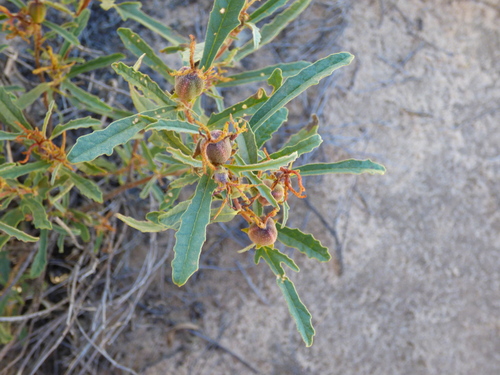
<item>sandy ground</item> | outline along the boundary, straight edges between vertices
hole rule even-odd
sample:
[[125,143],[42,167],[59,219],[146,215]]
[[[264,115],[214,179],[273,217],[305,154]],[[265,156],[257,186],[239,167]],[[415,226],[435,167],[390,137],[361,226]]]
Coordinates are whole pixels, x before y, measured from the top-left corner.
[[[294,112],[314,105],[321,113],[324,143],[314,157],[325,162],[350,158],[370,158],[387,165],[386,176],[334,176],[306,180],[310,206],[317,210],[317,215],[303,202],[295,202],[291,225],[303,226],[335,251],[334,230],[338,237],[343,260],[343,276],[337,276],[335,263],[319,264],[294,253],[302,272],[290,276],[313,315],[317,332],[313,346],[307,349],[301,341],[270,271],[264,267],[252,267],[252,257],[234,253],[242,246],[231,238],[208,244],[203,269],[181,292],[175,292],[171,284],[152,289],[137,312],[134,326],[115,349],[115,359],[148,375],[173,374],[253,374],[244,361],[261,374],[499,374],[500,366],[500,8],[495,1],[378,1],[342,2],[347,24],[341,36],[331,44],[326,36],[324,54],[346,49],[356,55],[356,62],[341,71],[327,85],[323,102],[318,103],[313,94],[294,101]],[[322,6],[329,1],[317,1],[301,20],[332,16]],[[194,336],[183,329],[194,326],[218,344],[210,346],[206,339]]]

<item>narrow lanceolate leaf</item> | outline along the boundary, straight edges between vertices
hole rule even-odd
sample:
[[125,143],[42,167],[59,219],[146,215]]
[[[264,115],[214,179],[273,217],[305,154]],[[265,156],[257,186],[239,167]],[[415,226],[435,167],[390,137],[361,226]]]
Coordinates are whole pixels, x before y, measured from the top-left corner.
[[213,8],[211,12],[207,28],[204,51],[199,66],[206,69],[210,68],[216,57],[219,50],[231,32],[233,30],[240,24],[239,17],[241,11],[245,3],[245,0],[215,0]]
[[219,87],[228,87],[240,85],[248,83],[263,81],[268,80],[272,73],[277,69],[281,69],[283,78],[285,78],[296,75],[296,74],[311,63],[304,61],[299,61],[297,62],[280,64],[269,66],[265,68],[246,72],[233,75],[226,77],[232,80],[225,82],[220,82],[216,84]]
[[249,21],[256,23],[265,18],[273,14],[274,11],[279,8],[285,5],[289,0],[268,0],[249,16]]
[[332,258],[327,248],[325,247],[316,239],[310,234],[306,234],[297,229],[292,229],[278,223],[276,225],[278,232],[278,240],[286,246],[295,248],[308,257],[324,262],[328,261]]
[[53,130],[50,139],[52,139],[63,133],[65,131],[76,129],[92,127],[96,127],[101,125],[101,121],[88,116],[84,118],[68,121],[70,122],[63,124],[58,124]]
[[311,86],[318,84],[320,80],[332,74],[334,70],[349,64],[355,56],[348,53],[336,53],[328,56],[308,66],[302,70],[296,75],[287,79],[285,82],[253,116],[249,124],[257,135],[258,130],[265,122],[269,118],[287,103]]
[[285,272],[281,264],[284,264],[291,268],[294,272],[299,272],[299,268],[294,261],[285,254],[282,253],[278,250],[265,246],[256,250],[255,254],[254,259],[255,264],[258,264],[261,258],[267,263],[275,275],[281,277],[285,276]]
[[257,151],[258,151],[256,143],[255,136],[249,127],[246,132],[241,133],[236,139],[238,146],[238,153],[246,164],[253,164],[257,163],[258,159]]
[[72,32],[68,31],[60,26],[49,21],[45,20],[42,24],[52,30],[58,34],[71,44],[79,47],[80,43],[78,39]]
[[283,77],[281,69],[277,68],[276,68],[271,75],[267,81],[268,84],[273,87],[273,92],[277,90],[282,85],[283,81]]
[[199,267],[199,259],[201,252],[202,246],[206,238],[206,228],[210,221],[210,208],[212,200],[212,194],[217,185],[209,176],[204,175],[201,179],[189,206],[181,218],[181,224],[176,236],[176,243],[174,247],[175,256],[172,262],[172,267],[173,281],[176,285],[181,286],[185,284],[191,275],[195,273]]
[[[265,25],[261,28],[261,38],[260,45],[262,46],[272,41],[285,27],[302,13],[307,7],[310,4],[311,0],[296,0],[293,4],[278,15],[269,23]],[[242,47],[237,53],[234,60],[238,61],[253,52],[253,43],[250,41]]]
[[297,152],[299,156],[303,154],[311,151],[320,146],[322,142],[322,139],[319,134],[315,134],[295,144],[284,148],[279,151],[272,154],[269,156],[273,159],[275,159],[282,156],[287,155],[293,152]]
[[272,136],[283,124],[287,120],[288,114],[288,109],[284,107],[280,109],[264,122],[263,125],[258,128],[255,134],[257,146],[259,148],[263,146],[265,142],[272,138]]
[[104,113],[111,112],[113,109],[98,97],[92,94],[91,94],[72,83],[68,79],[62,83],[61,87],[67,90],[79,101],[85,105],[92,110],[99,111],[99,113]]
[[140,9],[142,5],[140,2],[124,2],[114,6],[123,20],[132,19],[138,22],[147,28],[155,32],[159,35],[173,44],[176,45],[189,42],[188,40],[177,33],[169,27],[143,13]]
[[12,237],[14,237],[19,240],[25,242],[35,242],[39,240],[39,238],[38,237],[34,237],[23,232],[15,228],[0,221],[0,231],[1,231]]
[[[68,154],[68,160],[72,163],[91,161],[104,154],[111,155],[116,146],[126,143],[137,133],[148,125],[157,121],[156,117],[162,109],[157,110],[148,111],[118,120],[113,122],[104,129],[92,133],[78,138],[76,143]],[[142,113],[146,117],[141,117]]]
[[244,176],[249,180],[251,184],[255,185],[261,196],[265,198],[272,206],[276,208],[279,207],[279,206],[273,195],[271,190],[268,186],[263,183],[261,179],[256,176],[253,172],[243,172],[243,176]]
[[149,76],[138,71],[134,70],[135,69],[120,62],[112,64],[112,68],[128,82],[138,88],[144,95],[146,97],[155,101],[158,105],[165,106],[176,106],[176,104]]
[[119,28],[117,32],[126,48],[138,57],[145,55],[143,60],[145,64],[162,75],[167,81],[173,84],[174,82],[174,77],[169,74],[172,70],[158,57],[152,47],[148,44],[137,34],[127,28]]
[[101,190],[95,182],[76,173],[68,169],[64,169],[62,173],[63,173],[69,176],[71,181],[80,192],[83,195],[99,203],[103,203],[103,198]]
[[20,124],[28,129],[32,129],[32,127],[27,121],[19,108],[15,106],[12,100],[10,95],[3,86],[0,86],[0,122],[1,122],[12,130],[19,132],[23,129],[18,125]]
[[183,133],[198,134],[200,129],[199,130],[199,126],[184,121],[176,120],[163,120],[159,119],[157,122],[147,126],[145,130],[161,130],[174,131],[178,133]]
[[[88,23],[90,16],[90,10],[88,9],[84,9],[80,14],[80,15],[73,20],[77,23],[77,27],[73,30],[70,32],[77,38],[86,27]],[[60,57],[61,56],[65,56],[71,46],[71,42],[65,41],[62,46],[59,52]]]
[[116,53],[106,56],[101,56],[76,66],[73,66],[69,72],[66,77],[69,78],[75,77],[76,75],[84,73],[98,69],[107,67],[113,63],[122,59],[126,56],[120,53]]
[[204,167],[202,161],[194,159],[194,158],[189,155],[184,154],[183,152],[177,149],[169,147],[167,147],[166,150],[168,152],[172,155],[172,157],[183,164],[196,168],[200,168]]
[[48,218],[46,211],[44,207],[41,202],[33,198],[25,195],[22,199],[23,212],[25,210],[24,207],[25,207],[31,212],[33,219],[33,223],[36,229],[52,229],[52,225]]
[[30,278],[38,278],[45,269],[47,265],[47,255],[48,239],[48,235],[49,231],[45,229],[40,231],[40,239],[38,243],[38,249],[33,261],[30,271]]
[[308,164],[297,168],[302,176],[320,175],[334,173],[361,174],[361,173],[380,174],[384,174],[386,171],[385,167],[368,159],[366,160],[360,160],[351,159],[333,163],[326,163]]
[[6,179],[14,179],[29,173],[36,171],[44,171],[48,169],[51,165],[50,163],[43,161],[38,161],[36,162],[22,165],[12,164],[2,165],[0,168],[0,177]]
[[[166,212],[160,213],[157,218],[158,223],[168,228],[178,229],[178,224],[180,221],[182,216],[189,206],[191,202],[189,199],[188,201],[184,201],[177,204],[172,208]],[[149,220],[153,220],[147,216],[146,216]]]
[[263,89],[261,89],[255,94],[241,102],[234,105],[217,114],[212,114],[207,124],[210,129],[222,128],[226,122],[230,120],[231,115],[234,119],[241,117],[253,115],[268,98]]
[[296,152],[292,153],[292,154],[275,159],[269,160],[254,164],[240,165],[225,165],[226,168],[236,173],[248,171],[258,171],[277,170],[281,167],[287,165],[297,159],[298,155]]
[[246,25],[250,27],[252,31],[252,35],[253,39],[254,49],[258,49],[260,44],[261,36],[259,28],[253,23],[249,22],[247,22]]
[[315,331],[312,325],[312,316],[297,294],[294,284],[286,277],[276,279],[277,283],[281,290],[288,306],[289,311],[296,324],[297,329],[301,336],[307,347],[310,347],[313,343],[313,338],[315,334]]
[[50,89],[50,85],[47,83],[41,83],[33,89],[22,95],[17,99],[15,103],[18,108],[23,109],[27,108],[29,106],[34,102],[42,95]]
[[22,134],[23,133],[14,133],[10,132],[0,131],[0,141],[9,140],[13,140],[17,138],[18,136]]
[[162,225],[154,223],[150,221],[141,221],[118,213],[114,215],[126,224],[135,229],[139,230],[140,232],[147,233],[159,232],[168,229],[168,228]]

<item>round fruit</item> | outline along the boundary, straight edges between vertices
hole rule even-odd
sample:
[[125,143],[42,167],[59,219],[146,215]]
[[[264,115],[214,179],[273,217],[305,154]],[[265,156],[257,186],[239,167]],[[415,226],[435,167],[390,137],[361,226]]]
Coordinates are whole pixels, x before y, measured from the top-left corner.
[[[232,145],[230,139],[227,137],[216,143],[210,143],[207,145],[206,154],[208,158],[212,164],[217,165],[223,164],[231,157],[232,151]],[[219,138],[222,134],[222,130],[215,130],[210,132],[211,138],[215,139]]]
[[33,23],[38,24],[42,23],[45,19],[46,13],[46,7],[44,3],[36,1],[37,2],[33,1],[28,4],[28,12],[32,19]]
[[259,246],[268,246],[274,244],[276,240],[278,235],[275,223],[273,219],[268,218],[266,222],[266,226],[264,229],[254,224],[251,225],[247,233],[251,241],[255,244]]
[[180,99],[185,102],[189,102],[197,98],[202,92],[204,88],[204,83],[203,79],[199,76],[197,72],[187,67],[182,67],[179,72],[184,72],[190,70],[187,74],[181,75],[175,77],[175,92]]
[[[283,199],[284,195],[284,190],[283,185],[279,184],[277,184],[274,188],[271,193],[277,202],[279,202]],[[262,196],[261,195],[258,199],[258,201],[264,206],[266,206],[271,205],[270,204],[266,198]],[[266,186],[270,187],[273,185],[274,181],[269,179],[267,179],[263,181]]]

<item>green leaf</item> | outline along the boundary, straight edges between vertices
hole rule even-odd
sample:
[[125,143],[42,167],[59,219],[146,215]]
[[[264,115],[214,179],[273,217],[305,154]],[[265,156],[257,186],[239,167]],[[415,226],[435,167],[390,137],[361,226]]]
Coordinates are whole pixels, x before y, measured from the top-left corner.
[[319,123],[319,119],[314,113],[311,117],[311,122],[297,132],[292,134],[289,138],[284,145],[284,147],[294,146],[300,142],[304,139],[308,138],[318,133]]
[[199,65],[200,68],[207,70],[211,67],[216,57],[218,52],[231,32],[240,24],[239,17],[241,11],[245,3],[245,0],[215,0],[213,8],[210,14],[205,41],[205,46],[202,58]]
[[69,91],[74,97],[87,106],[92,110],[100,112],[97,113],[108,113],[112,111],[112,108],[105,103],[98,97],[92,94],[91,94],[75,85],[68,80],[65,80],[61,85],[62,88]]
[[258,162],[257,151],[258,151],[256,143],[255,136],[250,128],[247,128],[247,131],[240,134],[236,139],[238,147],[238,153],[241,157],[245,164],[254,164]]
[[7,0],[10,2],[14,4],[20,8],[21,8],[25,7],[25,3],[24,5],[23,1],[19,0]]
[[15,102],[16,106],[22,110],[26,108],[32,104],[34,102],[42,95],[50,89],[50,85],[47,83],[40,83],[40,84],[35,87],[35,88],[20,96]]
[[223,165],[228,169],[236,173],[248,171],[258,171],[277,170],[281,167],[287,165],[297,159],[298,155],[297,153],[292,153],[292,154],[275,159],[262,161],[262,162],[254,164],[240,165]]
[[267,81],[268,84],[273,87],[273,92],[280,88],[283,82],[283,77],[281,69],[277,68],[276,68],[271,75]]
[[138,230],[141,232],[145,233],[160,232],[165,230],[169,228],[162,225],[157,224],[150,221],[140,221],[133,218],[122,215],[123,214],[116,213],[115,216],[126,224],[133,228]]
[[299,272],[299,268],[292,259],[285,254],[281,253],[279,250],[275,249],[265,246],[264,246],[257,249],[255,253],[254,260],[255,264],[258,264],[261,258],[265,260],[275,275],[281,277],[285,276],[285,272],[281,264],[282,262],[296,272]]
[[[77,27],[73,30],[70,32],[77,38],[86,27],[88,23],[90,16],[90,10],[88,9],[84,9],[80,14],[80,15],[73,20],[77,23]],[[65,41],[62,46],[59,52],[60,57],[61,56],[65,56],[71,46],[71,42]]]
[[63,169],[61,173],[68,175],[71,181],[80,192],[83,195],[99,203],[103,203],[103,198],[101,190],[95,182],[80,175],[68,169]]
[[285,78],[296,75],[299,71],[306,67],[310,65],[310,63],[305,61],[297,61],[299,62],[287,63],[279,64],[270,66],[260,69],[256,70],[248,71],[230,76],[228,76],[231,80],[227,82],[218,82],[216,85],[219,87],[228,87],[240,85],[248,83],[264,81],[268,80],[271,75],[276,69],[281,69],[283,78]]
[[47,255],[48,239],[48,235],[49,231],[45,229],[40,231],[40,239],[38,245],[38,250],[34,258],[30,271],[30,278],[34,279],[40,276],[45,269],[47,265]]
[[120,62],[112,64],[112,68],[128,82],[136,87],[143,92],[144,96],[155,101],[159,106],[178,106],[149,76],[138,71],[134,70],[135,69]]
[[289,311],[296,324],[297,329],[301,336],[307,347],[310,347],[313,343],[313,338],[315,334],[315,331],[312,325],[312,316],[300,299],[292,282],[287,277],[277,278],[277,283],[281,290],[288,306]]
[[221,128],[230,120],[230,116],[232,115],[234,119],[250,115],[253,115],[268,98],[264,90],[261,89],[255,94],[245,100],[230,107],[221,112],[216,114],[212,114],[207,124],[210,129]]
[[127,28],[119,28],[117,32],[126,48],[136,56],[139,57],[145,54],[144,61],[145,64],[162,75],[166,80],[172,84],[174,83],[174,77],[168,73],[173,71],[158,57],[152,47],[148,44],[137,34]]
[[265,18],[273,14],[274,11],[279,8],[285,5],[289,0],[268,0],[250,15],[249,20],[250,21],[256,23]]
[[116,5],[115,8],[123,20],[132,19],[138,22],[147,28],[155,32],[159,35],[173,44],[176,45],[190,42],[169,27],[143,13],[140,9],[142,5],[140,2],[125,2]]
[[172,157],[183,164],[196,168],[200,168],[204,167],[202,161],[194,159],[194,158],[190,156],[185,154],[181,151],[177,149],[169,147],[167,147],[166,150],[168,152],[172,155]]
[[36,171],[44,171],[48,169],[51,165],[51,164],[44,161],[37,161],[37,162],[25,164],[21,165],[22,164],[5,164],[0,167],[0,177],[6,179],[15,179],[26,174]]
[[28,209],[31,213],[33,218],[33,223],[36,229],[52,229],[52,225],[48,218],[46,211],[42,203],[32,197],[27,195],[22,198],[22,205]]
[[80,43],[78,39],[72,32],[68,31],[60,26],[49,21],[45,20],[42,24],[52,30],[58,34],[71,44],[79,47]]
[[279,206],[273,195],[271,190],[268,186],[263,183],[261,179],[257,177],[254,173],[250,172],[244,172],[243,175],[249,180],[251,184],[255,185],[255,186],[261,195],[263,197],[275,208],[279,207]]
[[359,174],[363,173],[378,174],[384,174],[386,171],[385,167],[370,160],[360,160],[351,159],[333,163],[327,163],[307,164],[297,168],[302,176],[323,175],[323,174],[338,173]]
[[199,130],[200,130],[199,126],[184,121],[178,120],[158,120],[157,122],[147,126],[145,130],[162,130],[173,131],[178,133],[182,133],[199,134]]
[[209,176],[204,175],[201,179],[189,206],[181,218],[181,224],[176,236],[176,243],[174,247],[175,256],[172,262],[172,269],[173,281],[176,285],[181,286],[185,284],[191,275],[195,273],[199,267],[199,259],[201,252],[202,246],[206,238],[206,228],[210,221],[210,208],[212,200],[212,194],[217,185]]
[[[157,217],[158,223],[163,225],[168,228],[178,229],[178,224],[180,221],[182,216],[189,206],[191,202],[190,200],[182,202],[177,204],[172,208],[166,212],[160,213]],[[153,221],[149,214],[145,216],[149,220]]]
[[257,147],[261,148],[265,142],[272,138],[272,136],[282,125],[287,120],[288,114],[288,108],[281,108],[263,123],[263,125],[258,128],[256,134],[255,132],[256,137]]
[[183,177],[178,178],[174,180],[168,185],[170,189],[181,188],[194,183],[198,181],[200,178],[199,176],[193,173],[189,173]]
[[50,139],[54,138],[66,131],[74,129],[86,128],[91,127],[99,127],[102,122],[89,116],[84,118],[72,120],[65,124],[58,124],[53,130]]
[[17,138],[18,136],[22,134],[23,133],[14,133],[2,131],[0,131],[0,141],[9,140],[13,140]]
[[[265,25],[261,28],[261,47],[269,43],[291,22],[296,18],[307,8],[311,1],[312,0],[296,0],[293,4],[278,15],[269,23]],[[252,42],[248,42],[238,51],[235,57],[235,62],[240,60],[254,51]]]
[[294,248],[298,250],[309,258],[318,260],[322,262],[330,261],[331,257],[327,248],[325,247],[316,239],[310,234],[306,234],[297,229],[289,228],[276,222],[276,226],[278,231],[278,240],[286,246]]
[[285,226],[288,220],[290,207],[289,206],[289,205],[285,200],[282,205],[283,209],[282,210],[282,222],[281,226]]
[[11,97],[4,87],[0,86],[0,122],[7,126],[12,130],[17,132],[21,132],[22,128],[18,125],[20,124],[27,129],[32,129],[32,127],[27,121],[21,111],[12,101]]
[[328,56],[310,65],[302,70],[296,75],[287,79],[285,82],[252,117],[249,124],[257,135],[259,129],[265,122],[269,118],[287,103],[311,86],[318,84],[320,80],[332,74],[338,68],[349,64],[354,57],[348,53],[336,53]]
[[92,160],[103,154],[111,155],[116,146],[126,143],[142,129],[158,120],[156,116],[165,116],[169,114],[169,107],[164,107],[156,110],[143,112],[138,114],[115,121],[110,124],[106,128],[78,138],[77,142],[70,151],[68,155],[68,160],[72,163],[77,163]]
[[79,65],[73,66],[70,71],[66,76],[67,78],[71,78],[83,73],[94,70],[107,67],[113,63],[126,57],[120,53],[119,53],[115,53],[107,56],[101,56],[89,61]]
[[294,145],[289,146],[282,149],[281,150],[270,155],[271,159],[275,159],[282,156],[287,155],[293,152],[297,152],[299,156],[303,154],[311,151],[320,146],[322,142],[322,139],[319,134],[315,134],[311,136],[302,140]]
[[23,242],[36,242],[40,239],[38,237],[34,237],[23,232],[15,228],[0,221],[0,231],[2,231],[8,235],[17,239]]

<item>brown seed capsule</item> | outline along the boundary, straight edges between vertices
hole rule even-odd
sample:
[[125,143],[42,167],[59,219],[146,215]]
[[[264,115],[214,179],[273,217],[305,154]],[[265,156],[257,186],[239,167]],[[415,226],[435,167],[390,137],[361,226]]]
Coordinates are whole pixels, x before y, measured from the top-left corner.
[[[231,157],[232,149],[232,145],[230,139],[227,137],[222,140],[216,143],[209,143],[207,146],[206,153],[208,158],[212,164],[217,165],[223,164]],[[222,134],[222,130],[215,130],[210,132],[211,138],[215,139],[219,138]]]
[[175,77],[175,92],[180,99],[185,102],[189,102],[197,98],[202,92],[204,88],[204,82],[202,78],[198,74],[196,71],[194,71],[187,67],[182,67],[179,72],[191,71],[184,75],[180,75]]
[[[282,185],[278,183],[271,192],[272,196],[274,197],[277,202],[279,202],[283,199],[284,195],[284,190],[283,185]],[[259,196],[258,200],[263,206],[267,206],[271,204],[268,201],[265,197]],[[274,181],[269,179],[267,179],[262,182],[269,187],[273,186]]]
[[268,246],[274,244],[276,240],[278,235],[274,220],[272,218],[268,218],[266,222],[266,226],[264,229],[254,224],[251,225],[247,233],[251,241],[255,244],[261,246]]
[[40,1],[41,2],[37,2],[33,1],[28,4],[28,12],[32,19],[33,23],[38,24],[42,23],[45,19],[46,13],[46,7],[44,3]]

